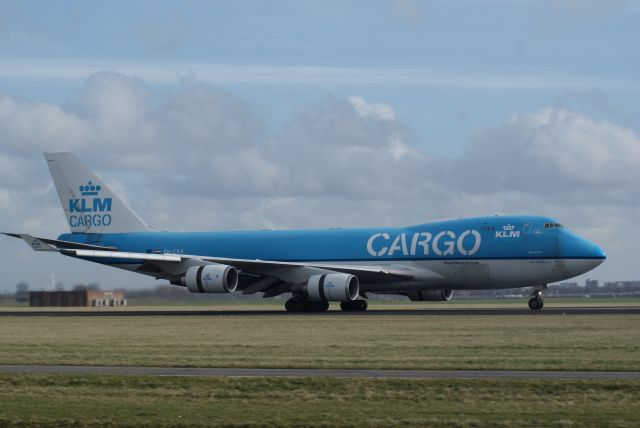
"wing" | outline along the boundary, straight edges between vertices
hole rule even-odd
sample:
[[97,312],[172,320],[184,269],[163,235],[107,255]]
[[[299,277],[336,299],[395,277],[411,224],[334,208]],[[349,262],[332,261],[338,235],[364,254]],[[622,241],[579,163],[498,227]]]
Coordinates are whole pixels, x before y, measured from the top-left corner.
[[248,274],[272,276],[278,272],[282,273],[290,270],[309,269],[315,269],[321,271],[341,272],[356,275],[365,282],[392,282],[412,280],[416,278],[417,273],[414,269],[391,265],[385,266],[320,263],[308,262],[289,262],[262,260],[239,259],[192,255],[133,253],[128,252],[76,249],[62,249],[60,253],[77,257],[91,259],[109,259],[114,261],[122,260],[158,263],[185,263],[185,269],[196,264],[216,263],[229,265],[234,267],[243,273]]
[[270,260],[241,259],[196,255],[139,253],[119,251],[115,248],[35,237],[25,234],[4,234],[22,239],[36,251],[56,251],[65,255],[98,262],[113,264],[136,261],[140,265],[137,271],[161,279],[170,279],[183,276],[189,267],[210,264],[223,264],[232,266],[238,270],[241,275],[243,292],[247,294],[263,291],[267,295],[276,295],[290,290],[290,284],[304,282],[312,275],[335,272],[346,273],[357,276],[363,284],[379,284],[420,280],[443,280],[441,276],[429,270],[410,266],[393,264],[356,264],[352,262],[340,263],[308,262],[290,262]]

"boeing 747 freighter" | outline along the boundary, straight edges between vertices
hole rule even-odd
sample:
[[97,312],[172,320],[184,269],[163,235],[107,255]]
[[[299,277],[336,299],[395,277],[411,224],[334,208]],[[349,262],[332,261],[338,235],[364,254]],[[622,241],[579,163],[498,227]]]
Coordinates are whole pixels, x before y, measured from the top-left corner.
[[195,293],[261,293],[266,297],[291,294],[284,307],[290,312],[327,311],[330,302],[339,302],[343,311],[363,311],[367,309],[367,296],[374,293],[403,295],[414,301],[449,301],[454,290],[493,289],[532,286],[531,310],[543,308],[542,293],[549,283],[560,281],[588,272],[602,263],[607,258],[600,247],[574,233],[552,218],[528,215],[480,217],[427,223],[413,226],[345,229],[194,232],[166,232],[152,229],[71,153],[47,153],[45,156],[71,232],[60,235],[57,239],[40,238],[25,234],[5,233],[24,240],[36,251],[48,251],[124,269],[162,279]]

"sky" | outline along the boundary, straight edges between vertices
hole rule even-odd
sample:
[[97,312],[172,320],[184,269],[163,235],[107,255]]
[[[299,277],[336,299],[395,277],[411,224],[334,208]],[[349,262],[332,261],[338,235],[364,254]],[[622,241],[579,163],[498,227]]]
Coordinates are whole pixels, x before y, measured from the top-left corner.
[[[606,249],[608,261],[585,276],[605,281],[640,280],[637,245],[640,213],[640,0],[546,0],[188,1],[0,1],[0,230],[54,238],[68,230],[42,155],[46,151],[71,151],[115,189],[147,223],[164,230],[231,230],[409,225],[447,218],[497,214],[535,214],[551,216]],[[23,279],[34,289],[46,289],[59,280],[68,286],[98,281],[103,287],[154,287],[154,279],[56,255],[33,253],[24,243],[0,237],[1,290],[12,290]]]

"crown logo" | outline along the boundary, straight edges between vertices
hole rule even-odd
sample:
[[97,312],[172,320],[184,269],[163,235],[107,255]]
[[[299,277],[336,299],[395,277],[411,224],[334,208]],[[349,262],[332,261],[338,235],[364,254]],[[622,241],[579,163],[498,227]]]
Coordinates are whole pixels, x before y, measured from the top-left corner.
[[503,226],[503,230],[506,231],[513,231],[515,228],[516,227],[510,224],[507,225]]
[[90,181],[85,185],[81,185],[79,188],[81,195],[85,196],[98,195],[98,193],[101,189],[101,185],[95,185]]

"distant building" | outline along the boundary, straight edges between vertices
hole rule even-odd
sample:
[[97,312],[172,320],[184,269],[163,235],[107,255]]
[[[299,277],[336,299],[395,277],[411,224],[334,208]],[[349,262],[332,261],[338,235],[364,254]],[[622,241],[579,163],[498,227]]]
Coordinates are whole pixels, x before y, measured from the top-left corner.
[[598,280],[590,279],[586,279],[585,284],[587,291],[597,291],[599,286],[599,282]]
[[24,282],[19,282],[16,287],[15,300],[18,302],[27,302],[29,299],[29,288],[28,284]]
[[127,302],[124,297],[124,292],[120,291],[81,290],[80,290],[74,291],[34,291],[29,293],[29,298],[30,306],[35,307],[96,307],[119,306],[126,306]]

